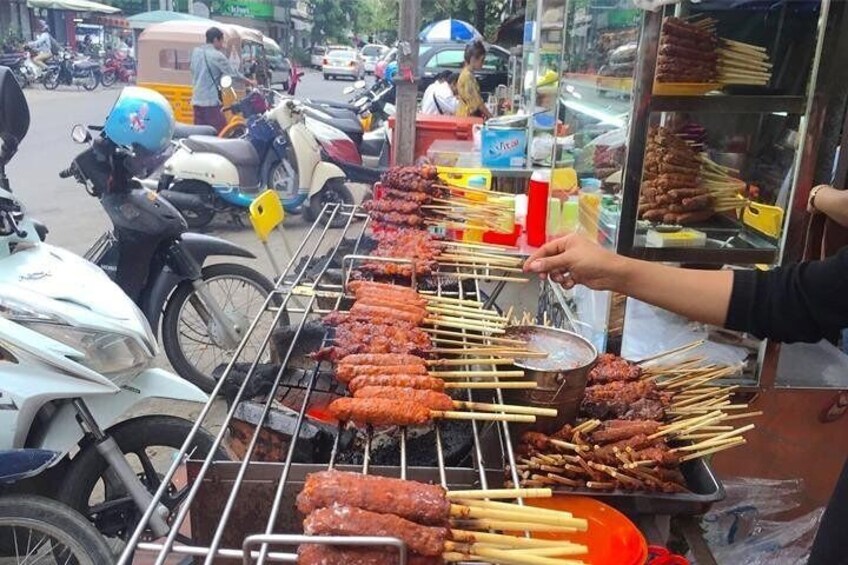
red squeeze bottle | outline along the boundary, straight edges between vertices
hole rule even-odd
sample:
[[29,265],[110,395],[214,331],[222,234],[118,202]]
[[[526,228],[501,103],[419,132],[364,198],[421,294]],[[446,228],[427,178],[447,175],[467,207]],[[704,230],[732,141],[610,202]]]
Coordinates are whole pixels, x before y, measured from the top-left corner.
[[546,243],[547,211],[549,197],[550,175],[550,170],[539,170],[533,172],[528,186],[528,206],[526,220],[527,242],[530,246],[539,247]]

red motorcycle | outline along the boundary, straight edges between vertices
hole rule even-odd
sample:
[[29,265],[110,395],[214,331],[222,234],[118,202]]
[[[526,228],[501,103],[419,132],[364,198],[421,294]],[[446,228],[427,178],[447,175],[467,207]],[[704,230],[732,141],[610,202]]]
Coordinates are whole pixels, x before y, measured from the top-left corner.
[[135,64],[131,57],[117,52],[114,52],[108,55],[102,66],[101,73],[101,84],[105,87],[109,87],[119,81],[123,83],[132,83],[135,79]]

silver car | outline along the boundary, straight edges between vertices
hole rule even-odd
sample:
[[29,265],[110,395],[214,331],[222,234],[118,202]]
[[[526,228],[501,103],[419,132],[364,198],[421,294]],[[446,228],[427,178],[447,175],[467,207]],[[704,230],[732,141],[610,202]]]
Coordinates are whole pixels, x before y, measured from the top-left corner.
[[344,50],[331,50],[325,55],[322,68],[324,79],[335,78],[342,76],[350,77],[354,80],[363,79],[365,75],[365,69],[362,59],[356,51]]
[[363,60],[366,73],[374,73],[377,62],[389,51],[389,48],[385,46],[376,44],[367,44],[360,50],[360,54]]

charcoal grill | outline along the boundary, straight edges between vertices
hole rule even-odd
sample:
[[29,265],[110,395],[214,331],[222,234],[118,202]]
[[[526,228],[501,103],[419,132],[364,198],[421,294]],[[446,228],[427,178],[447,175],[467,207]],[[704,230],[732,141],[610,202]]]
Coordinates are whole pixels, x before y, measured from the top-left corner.
[[[305,451],[299,443],[317,437],[324,429],[309,416],[310,401],[323,391],[330,365],[325,362],[313,362],[313,367],[299,367],[295,383],[288,365],[301,339],[324,313],[340,309],[345,282],[360,261],[378,259],[367,255],[369,218],[365,212],[356,206],[328,204],[298,247],[229,363],[223,370],[209,402],[201,409],[192,432],[179,452],[122,553],[119,563],[130,564],[135,553],[158,565],[193,556],[195,563],[232,562],[296,562],[292,548],[299,542],[300,518],[294,510],[294,499],[307,473],[334,468],[434,482],[451,489],[496,488],[503,484],[505,466],[513,471],[512,482],[518,484],[508,422],[482,424],[476,421],[435,423],[429,432],[412,437],[412,430],[395,430],[396,443],[383,450],[374,443],[387,439],[368,428],[358,440],[334,427],[328,461],[317,463],[298,463]],[[245,445],[242,462],[214,462],[211,456],[190,462],[188,448],[199,428],[207,424],[214,400],[222,390],[227,392],[229,409],[210,453],[222,444],[235,417],[256,427]],[[298,406],[284,419],[293,436],[283,450],[281,462],[272,463],[255,460],[261,429],[268,424],[279,393],[293,387],[301,391]],[[492,273],[489,266],[461,272],[441,268],[426,280],[439,296],[481,300],[480,282]],[[183,468],[190,480],[181,508],[172,518],[169,536],[149,542],[145,527],[173,478]],[[287,326],[291,329],[274,371],[259,363],[276,329]],[[255,358],[245,358],[243,348],[258,327],[270,327]],[[357,544],[386,544],[399,548],[399,563],[405,565],[405,549],[399,540],[376,538],[352,538]],[[467,391],[468,400],[503,403],[501,391]],[[190,517],[191,543],[177,542],[178,533],[187,529]],[[347,219],[340,231],[326,228],[338,215]],[[468,437],[467,457],[458,454],[456,444]],[[257,391],[266,391],[264,403],[248,402]],[[410,264],[408,259],[379,259]],[[486,300],[493,304],[496,295]]]

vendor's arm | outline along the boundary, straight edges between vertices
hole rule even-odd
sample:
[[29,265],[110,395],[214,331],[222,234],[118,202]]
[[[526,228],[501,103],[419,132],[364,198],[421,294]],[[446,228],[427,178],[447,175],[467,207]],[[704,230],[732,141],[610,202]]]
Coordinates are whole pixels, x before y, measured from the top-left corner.
[[229,76],[234,80],[238,80],[254,86],[255,82],[248,78],[240,72],[224,54],[217,51],[215,51],[215,55],[212,60],[213,63],[217,68],[219,72],[219,76]]
[[547,244],[531,256],[525,264],[525,270],[545,275],[569,288],[575,284],[583,284],[594,289],[619,292],[692,319],[783,341],[816,341],[824,337],[830,337],[848,324],[848,249],[844,249],[834,257],[821,261],[805,263],[767,271],[709,271],[682,269],[619,256],[577,235],[569,235]]
[[811,212],[819,212],[824,214],[837,223],[848,228],[848,190],[838,190],[830,186],[824,185],[820,185],[811,190],[807,208]]

